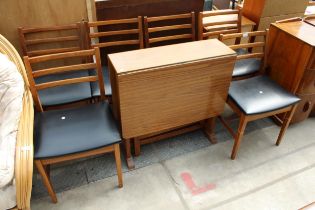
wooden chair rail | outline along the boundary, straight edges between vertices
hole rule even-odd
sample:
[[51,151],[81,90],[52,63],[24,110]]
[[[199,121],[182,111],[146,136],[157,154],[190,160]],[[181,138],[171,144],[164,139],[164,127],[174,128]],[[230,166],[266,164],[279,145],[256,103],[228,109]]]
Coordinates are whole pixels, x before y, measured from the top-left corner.
[[263,47],[265,46],[265,42],[254,42],[252,43],[248,43],[236,45],[230,45],[229,47],[234,50],[238,49],[247,48]]
[[25,43],[27,45],[34,45],[47,43],[60,42],[75,41],[79,41],[80,39],[80,37],[78,36],[67,36],[65,37],[50,38],[40,39],[36,39],[26,40]]
[[33,77],[35,78],[47,75],[56,74],[63,72],[65,72],[81,70],[96,69],[97,67],[98,66],[94,63],[86,63],[82,64],[72,65],[67,66],[57,67],[45,69],[34,71],[33,72]]
[[210,32],[206,32],[201,35],[205,38],[206,37],[217,35],[229,33],[236,33],[240,31],[237,29],[227,29],[225,30],[216,31]]
[[248,53],[250,54],[239,55],[237,56],[237,60],[252,58],[264,58],[265,54],[263,53]]
[[219,10],[215,11],[203,12],[203,17],[217,16],[222,15],[228,15],[235,14],[239,14],[239,10]]
[[93,44],[91,44],[91,47],[100,47],[98,48],[107,47],[113,46],[128,45],[135,45],[140,44],[140,41],[138,40],[123,40],[125,41],[121,41],[105,42]]
[[157,38],[153,38],[149,39],[149,42],[152,43],[160,42],[165,41],[171,40],[184,39],[189,39],[193,38],[192,34],[182,34],[180,35],[176,35],[161,37]]
[[183,14],[173,15],[165,16],[151,17],[147,17],[147,21],[150,22],[148,23],[153,22],[166,20],[179,19],[186,19],[191,18],[191,15],[193,14],[188,13],[190,14],[186,13],[188,14]]
[[264,36],[266,35],[266,31],[253,31],[255,32],[242,33],[228,34],[224,34],[220,35],[220,39],[221,41],[229,39],[241,38],[245,36],[251,37],[258,36]]
[[187,29],[192,28],[192,24],[183,24],[181,25],[173,25],[169,26],[157,27],[148,28],[148,32],[151,33],[162,31],[172,30],[181,29]]
[[97,76],[88,76],[86,77],[74,78],[61,80],[59,81],[48,82],[39,84],[36,84],[35,87],[37,90],[41,90],[54,87],[60,86],[73,84],[77,83],[88,82],[95,82],[99,79],[98,78]]
[[232,20],[228,21],[220,21],[208,23],[204,24],[203,27],[206,27],[218,25],[223,25],[234,24],[234,27],[237,27],[238,20]]
[[80,50],[80,47],[68,47],[64,48],[59,48],[43,50],[28,51],[27,54],[27,55],[32,57],[36,56],[47,55],[51,54],[67,52],[76,51]]
[[28,58],[29,62],[32,63],[36,63],[48,61],[52,60],[65,59],[65,58],[80,57],[90,56],[94,55],[96,50],[94,49],[90,49],[88,50],[83,50],[79,51],[67,52],[55,54],[49,55],[45,55],[34,57]]
[[88,26],[91,27],[95,27],[109,25],[121,24],[134,23],[138,23],[138,18],[129,18],[131,19],[126,19],[110,20],[102,21],[88,22]]
[[139,33],[139,29],[128,29],[130,30],[126,30],[112,31],[104,32],[90,33],[90,38],[97,38],[107,36],[119,35],[130,34],[135,34]]
[[24,33],[31,33],[46,32],[51,31],[68,30],[73,30],[78,28],[77,24],[69,24],[71,25],[54,26],[44,27],[28,28],[20,27],[19,30],[20,30]]

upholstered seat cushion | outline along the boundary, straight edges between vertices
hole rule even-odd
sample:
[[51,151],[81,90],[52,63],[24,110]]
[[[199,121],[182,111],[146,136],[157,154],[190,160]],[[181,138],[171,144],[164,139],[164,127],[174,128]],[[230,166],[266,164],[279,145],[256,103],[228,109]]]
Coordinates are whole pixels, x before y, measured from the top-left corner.
[[121,142],[121,136],[114,120],[109,106],[106,102],[93,104],[82,107],[69,109],[48,111],[35,114],[35,150],[34,154],[35,158],[44,158],[60,156],[95,149]]
[[237,77],[249,75],[255,73],[259,71],[261,67],[261,59],[253,58],[247,58],[249,59],[244,59],[238,60],[236,61],[232,76],[235,77]]
[[[79,83],[68,85],[64,85],[62,86],[45,89],[38,91],[41,102],[43,106],[47,106],[58,105],[76,102],[88,99],[92,97],[90,83],[86,82],[84,83]],[[36,84],[52,81],[58,81],[64,79],[76,78],[89,76],[88,71],[76,71],[74,72],[70,72],[61,74],[49,75],[41,77],[36,78]]]
[[279,85],[267,77],[265,76],[258,76],[253,78],[237,81],[232,82],[229,91],[229,96],[247,115],[263,113],[280,109],[294,104],[300,101],[300,99],[294,95],[290,93],[284,89]]
[[[102,67],[103,78],[105,85],[104,83],[105,90],[105,94],[106,96],[110,96],[112,95],[112,91],[111,87],[109,71],[106,65]],[[95,97],[96,97],[100,96],[100,91],[99,86],[97,82],[92,82],[91,84],[92,92],[92,96]],[[90,73],[91,76],[96,74],[96,70],[91,70]]]

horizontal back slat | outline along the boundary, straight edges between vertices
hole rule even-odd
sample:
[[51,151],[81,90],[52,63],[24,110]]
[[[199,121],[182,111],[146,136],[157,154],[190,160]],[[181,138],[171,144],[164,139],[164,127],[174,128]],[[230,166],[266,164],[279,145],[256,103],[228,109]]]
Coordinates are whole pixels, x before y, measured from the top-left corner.
[[70,52],[61,53],[49,55],[45,55],[29,58],[28,59],[30,63],[36,63],[43,62],[51,60],[55,60],[67,58],[80,57],[90,56],[95,54],[95,49],[91,49],[89,50],[85,50]]
[[241,38],[246,36],[250,37],[259,36],[265,36],[266,34],[266,32],[264,31],[255,31],[253,32],[243,33],[227,34],[222,34],[222,36],[220,36],[220,40],[226,40],[230,39]]
[[93,44],[90,46],[95,47],[101,47],[99,48],[106,47],[114,46],[125,45],[135,45],[139,44],[140,41],[138,40],[123,40],[125,41],[121,41],[105,42]]
[[191,18],[191,14],[180,14],[176,15],[163,16],[153,17],[147,17],[148,22],[153,22],[166,20],[179,19]]
[[135,34],[139,33],[139,29],[130,29],[128,30],[124,30],[110,31],[104,32],[90,33],[90,38],[95,38],[107,36],[119,35],[128,34]]
[[138,19],[136,18],[131,18],[129,19],[125,19],[111,20],[101,21],[89,22],[88,25],[90,27],[94,27],[110,25],[121,24],[133,23],[137,23],[138,21]]
[[69,24],[71,25],[54,26],[43,27],[25,28],[21,27],[22,32],[25,33],[33,33],[44,32],[53,31],[68,30],[72,30],[77,29],[77,25],[75,24]]
[[256,42],[252,43],[248,43],[236,45],[233,45],[229,46],[230,48],[234,50],[238,49],[247,48],[251,48],[264,47],[265,45],[265,43],[263,42]]
[[262,58],[264,57],[264,53],[249,53],[251,54],[247,54],[239,55],[237,56],[237,60],[252,58]]
[[57,53],[61,53],[66,52],[76,51],[80,50],[80,47],[68,47],[66,48],[59,48],[43,50],[39,50],[31,51],[27,52],[27,55],[31,57],[45,55]]
[[203,12],[203,17],[217,16],[222,15],[228,15],[237,14],[240,12],[237,10],[215,10],[217,11],[213,11]]
[[190,34],[181,34],[181,35],[165,36],[166,37],[152,38],[150,39],[150,43],[154,43],[159,42],[171,40],[182,39],[191,39],[192,37],[192,35]]
[[68,36],[64,37],[49,38],[43,39],[33,39],[27,40],[25,41],[26,45],[32,45],[48,43],[58,42],[73,41],[78,41],[80,39],[79,36]]
[[218,31],[208,32],[203,33],[203,37],[207,37],[212,36],[223,34],[230,33],[237,33],[238,31],[238,29],[229,29],[227,30],[222,30]]
[[34,78],[35,78],[47,75],[56,74],[64,72],[74,71],[81,70],[85,70],[98,68],[97,67],[95,63],[85,63],[83,64],[71,65],[59,67],[45,69],[34,71],[33,74]]
[[98,76],[86,76],[88,77],[83,77],[67,79],[62,80],[58,81],[46,82],[47,83],[36,84],[35,86],[37,90],[41,90],[49,88],[51,88],[59,86],[68,85],[77,83],[88,82],[96,82],[98,80]]
[[180,29],[188,29],[192,27],[192,24],[184,24],[180,25],[173,25],[169,26],[157,27],[150,28],[148,29],[149,33],[151,33],[161,31],[173,30]]

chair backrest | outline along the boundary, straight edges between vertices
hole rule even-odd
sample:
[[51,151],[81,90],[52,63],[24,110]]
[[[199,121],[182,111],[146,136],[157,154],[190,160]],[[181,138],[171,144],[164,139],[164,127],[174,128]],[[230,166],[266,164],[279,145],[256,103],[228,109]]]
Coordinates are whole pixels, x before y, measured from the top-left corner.
[[239,33],[241,32],[241,23],[242,17],[241,10],[239,9],[233,10],[227,9],[229,10],[221,10],[211,11],[201,12],[199,13],[198,24],[198,39],[201,40],[211,38],[218,38],[220,34],[224,34]]
[[29,57],[45,55],[57,53],[69,52],[84,49],[84,43],[82,39],[81,28],[82,23],[77,23],[75,24],[66,25],[43,27],[30,27],[32,28],[22,27],[18,28],[19,34],[20,43],[22,50],[24,56],[29,56]]
[[[30,85],[30,89],[32,93],[35,104],[36,109],[42,112],[43,108],[39,96],[38,91],[49,88],[60,86],[86,82],[98,82],[100,88],[101,98],[103,101],[105,98],[105,94],[104,83],[102,74],[102,70],[100,58],[100,52],[98,47],[94,49],[77,51],[54,54],[32,57],[25,56],[24,61]],[[70,59],[79,57],[84,58],[91,57],[95,55],[95,62],[92,61],[80,64],[61,66],[50,68],[33,71],[32,68],[32,64],[51,61],[55,60],[66,59]],[[42,77],[48,75],[57,74],[61,74],[66,72],[77,71],[91,71],[91,69],[96,69],[96,76],[90,76],[80,77],[65,79],[55,79],[55,80],[38,84],[35,83],[35,78]],[[92,58],[88,60],[93,60]]]
[[182,42],[186,40],[193,41],[195,40],[195,12],[183,14],[165,16],[151,17],[144,16],[144,23],[145,43],[146,47],[150,47],[150,45],[153,44],[160,43],[156,45],[163,45],[162,42],[172,41],[177,40]]
[[[264,31],[259,31],[242,33],[228,34],[221,34],[219,38],[219,40],[223,42],[224,41],[230,39],[235,39],[245,37],[249,37],[250,40],[254,40],[253,42],[249,43],[243,43],[231,45],[229,47],[234,50],[242,49],[246,49],[246,53],[237,55],[237,60],[252,58],[260,58],[264,60],[263,67],[262,69],[264,69],[266,61],[265,57],[267,52],[268,34],[268,30]],[[254,52],[256,51],[252,49],[254,48],[260,48],[263,50],[259,52]],[[259,38],[262,37],[263,39]]]
[[90,22],[85,22],[85,27],[88,33],[87,39],[88,47],[91,48],[95,47],[104,48],[119,46],[133,45],[138,46],[139,49],[143,48],[143,36],[142,17],[140,16],[136,18],[110,20]]

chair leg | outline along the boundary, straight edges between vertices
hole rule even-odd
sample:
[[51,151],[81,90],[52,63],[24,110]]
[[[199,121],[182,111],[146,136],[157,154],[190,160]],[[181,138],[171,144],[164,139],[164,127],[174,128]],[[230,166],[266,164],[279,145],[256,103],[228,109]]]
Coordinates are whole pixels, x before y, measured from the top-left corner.
[[40,160],[35,160],[35,164],[43,180],[44,184],[46,187],[53,203],[57,203],[57,198],[52,186],[51,182],[47,173],[43,165]]
[[121,162],[120,149],[119,144],[115,144],[114,147],[115,159],[116,163],[116,167],[118,179],[118,185],[120,188],[123,187],[123,183],[122,172]]
[[136,138],[134,140],[135,156],[139,156],[141,152],[141,146],[140,139]]
[[248,121],[245,115],[241,115],[238,129],[235,139],[233,148],[231,156],[232,161],[233,160],[235,159],[239,148],[243,137],[246,126],[248,122]]
[[287,129],[290,123],[293,116],[298,105],[297,104],[293,106],[290,111],[285,114],[285,118],[284,118],[280,132],[277,140],[276,145],[279,146],[281,142],[285,132]]

